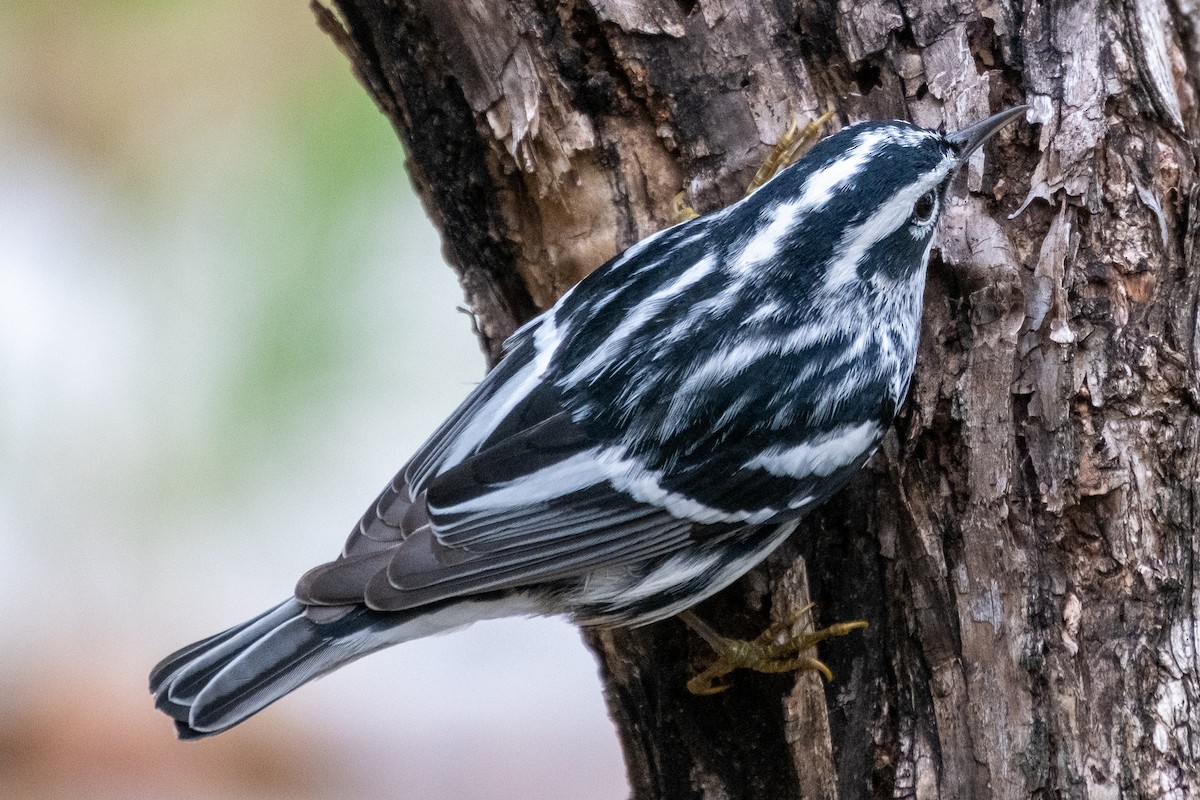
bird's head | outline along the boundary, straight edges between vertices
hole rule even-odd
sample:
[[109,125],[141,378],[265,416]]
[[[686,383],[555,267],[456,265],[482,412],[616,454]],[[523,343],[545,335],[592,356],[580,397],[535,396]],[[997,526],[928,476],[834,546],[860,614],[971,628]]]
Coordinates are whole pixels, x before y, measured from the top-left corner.
[[763,188],[772,214],[786,208],[798,228],[807,229],[807,240],[828,242],[828,251],[813,259],[813,250],[801,249],[814,262],[823,266],[825,288],[851,287],[860,281],[882,291],[922,270],[948,185],[957,170],[997,131],[1024,113],[1025,105],[998,113],[961,131],[945,134],[902,121],[868,122],[849,126],[821,141],[777,181]]

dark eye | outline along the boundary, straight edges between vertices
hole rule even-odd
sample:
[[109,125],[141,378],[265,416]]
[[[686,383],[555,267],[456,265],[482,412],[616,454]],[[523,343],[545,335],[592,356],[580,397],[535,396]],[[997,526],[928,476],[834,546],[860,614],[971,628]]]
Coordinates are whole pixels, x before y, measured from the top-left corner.
[[922,225],[929,222],[932,218],[936,208],[937,202],[937,196],[935,190],[930,190],[924,194],[917,200],[910,218],[910,222],[918,225]]

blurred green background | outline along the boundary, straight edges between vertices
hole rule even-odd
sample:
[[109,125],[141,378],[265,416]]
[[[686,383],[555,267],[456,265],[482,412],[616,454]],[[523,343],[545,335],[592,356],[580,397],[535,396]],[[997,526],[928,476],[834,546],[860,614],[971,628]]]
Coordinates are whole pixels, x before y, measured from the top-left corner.
[[557,621],[502,621],[379,654],[315,683],[226,735],[192,744],[179,744],[145,690],[146,672],[166,652],[241,620],[284,597],[305,568],[333,556],[368,501],[484,371],[453,272],[440,259],[438,238],[412,194],[398,141],[302,2],[0,1],[0,798],[620,798],[627,793],[615,738],[604,713],[594,662],[571,627]]

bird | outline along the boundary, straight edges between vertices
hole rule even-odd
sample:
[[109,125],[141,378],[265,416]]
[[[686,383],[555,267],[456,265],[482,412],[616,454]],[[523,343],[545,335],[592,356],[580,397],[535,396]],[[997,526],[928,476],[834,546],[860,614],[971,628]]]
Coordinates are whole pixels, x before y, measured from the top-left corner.
[[183,740],[205,737],[231,728],[308,681],[380,649],[487,619],[520,615],[561,615],[584,627],[638,626],[679,615],[718,649],[725,642],[688,610],[751,570],[789,536],[801,518],[844,486],[870,458],[905,399],[915,366],[926,274],[936,226],[952,177],[984,142],[1027,110],[1018,105],[951,134],[901,121],[862,121],[832,133],[752,193],[724,208],[662,229],[611,258],[508,338],[498,364],[416,452],[364,513],[337,558],[302,575],[291,597],[253,619],[176,651],[152,669],[149,689]]

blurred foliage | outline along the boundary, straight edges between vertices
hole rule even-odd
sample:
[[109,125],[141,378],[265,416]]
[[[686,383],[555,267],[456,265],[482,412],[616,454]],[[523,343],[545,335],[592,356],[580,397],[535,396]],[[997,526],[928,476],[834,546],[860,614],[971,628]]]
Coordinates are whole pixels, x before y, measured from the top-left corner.
[[[426,225],[408,189],[399,141],[335,49],[316,28],[307,6],[294,0],[241,3],[234,0],[93,2],[4,0],[0,7],[0,126],[32,142],[95,185],[116,214],[107,221],[141,241],[117,263],[99,252],[90,269],[115,271],[113,282],[132,283],[157,328],[146,379],[162,393],[161,403],[143,396],[145,423],[158,447],[141,466],[147,481],[158,485],[155,496],[240,485],[283,440],[303,436],[306,421],[335,393],[363,378],[354,322],[381,225]],[[212,337],[197,354],[197,329]]]

